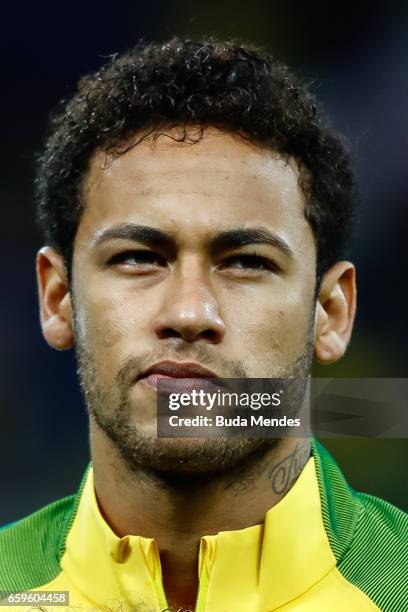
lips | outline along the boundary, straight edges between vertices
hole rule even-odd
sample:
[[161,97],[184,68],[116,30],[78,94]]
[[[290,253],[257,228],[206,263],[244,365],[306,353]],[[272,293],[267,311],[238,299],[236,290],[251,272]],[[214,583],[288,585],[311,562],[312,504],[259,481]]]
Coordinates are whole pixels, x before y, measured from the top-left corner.
[[196,363],[190,362],[184,362],[162,361],[150,367],[140,375],[138,379],[146,384],[150,387],[157,390],[159,384],[161,390],[172,389],[182,392],[187,392],[197,386],[201,388],[206,384],[202,379],[218,378],[216,373]]
[[217,374],[199,364],[191,362],[184,362],[162,361],[152,366],[141,374],[140,378],[146,377],[152,374],[157,374],[169,377],[180,378],[216,378]]

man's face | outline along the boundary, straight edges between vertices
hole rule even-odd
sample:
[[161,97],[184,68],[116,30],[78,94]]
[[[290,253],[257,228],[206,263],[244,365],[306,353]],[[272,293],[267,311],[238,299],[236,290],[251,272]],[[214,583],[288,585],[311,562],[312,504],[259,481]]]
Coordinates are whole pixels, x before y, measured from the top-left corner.
[[74,244],[72,293],[75,322],[75,333],[81,380],[91,414],[132,463],[149,465],[158,469],[175,469],[182,464],[188,469],[203,471],[229,466],[254,450],[262,441],[156,439],[156,394],[139,376],[152,365],[164,360],[197,362],[222,377],[282,377],[296,373],[309,374],[312,347],[310,338],[313,324],[316,258],[315,240],[305,216],[305,198],[298,184],[298,168],[273,154],[213,128],[206,130],[204,139],[195,144],[181,143],[162,135],[155,143],[149,138],[107,164],[105,153],[94,154],[84,190],[85,207]]

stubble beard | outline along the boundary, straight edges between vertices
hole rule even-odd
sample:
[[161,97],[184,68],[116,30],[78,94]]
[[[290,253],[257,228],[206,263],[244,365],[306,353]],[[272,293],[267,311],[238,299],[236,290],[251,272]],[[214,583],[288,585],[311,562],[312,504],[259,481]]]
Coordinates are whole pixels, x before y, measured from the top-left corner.
[[[211,438],[160,438],[144,434],[130,419],[135,408],[130,400],[129,393],[134,381],[132,373],[141,371],[141,365],[152,362],[158,358],[147,361],[147,353],[141,358],[129,358],[116,374],[113,384],[105,384],[97,370],[93,354],[88,350],[86,341],[79,333],[76,325],[76,352],[79,379],[89,416],[94,419],[97,426],[115,445],[131,473],[138,475],[142,474],[156,476],[169,482],[174,481],[179,486],[191,486],[191,477],[197,483],[219,476],[230,475],[232,479],[248,470],[250,466],[261,463],[263,458],[281,442],[282,438],[259,438],[239,436],[230,436]],[[295,396],[299,402],[305,397],[313,356],[312,325],[311,323],[298,356],[290,365],[269,375],[282,379],[297,379]],[[247,378],[245,366],[240,362],[222,361],[219,371],[230,372],[230,378]],[[206,351],[200,348],[187,358],[209,364]],[[290,417],[296,416],[301,407],[292,405]],[[158,359],[172,358],[169,354]]]

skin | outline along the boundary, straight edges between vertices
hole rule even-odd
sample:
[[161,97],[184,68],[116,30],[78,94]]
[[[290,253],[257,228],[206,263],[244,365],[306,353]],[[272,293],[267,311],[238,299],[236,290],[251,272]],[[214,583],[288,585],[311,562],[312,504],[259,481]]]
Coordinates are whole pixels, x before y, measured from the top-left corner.
[[[150,138],[106,164],[105,153],[95,152],[84,187],[85,208],[75,237],[71,288],[61,255],[50,247],[43,248],[36,257],[42,328],[46,341],[59,351],[76,345],[81,365],[83,386],[99,415],[114,421],[113,407],[119,402],[117,376],[123,364],[131,362],[136,373],[163,359],[197,362],[222,376],[270,377],[284,375],[302,354],[326,364],[337,361],[344,354],[351,335],[356,304],[355,269],[349,261],[338,262],[325,274],[315,303],[316,243],[311,229],[305,218],[305,198],[298,181],[299,172],[295,162],[285,164],[278,155],[213,128],[207,128],[204,139],[193,145],[162,136],[155,142]],[[251,446],[234,447],[228,466],[219,464],[218,473],[202,455],[207,439],[155,439],[155,395],[139,381],[127,386],[127,419],[154,451],[141,466],[130,465],[90,410],[91,449],[97,498],[103,515],[119,536],[132,533],[155,538],[160,552],[166,595],[171,606],[194,605],[197,589],[197,556],[201,536],[223,530],[240,529],[262,522],[266,511],[279,501],[292,486],[309,456],[310,440],[287,437],[258,453]],[[292,255],[271,244],[254,244],[211,251],[210,242],[218,232],[254,227],[266,229],[287,244]],[[105,231],[124,224],[135,224],[157,228],[170,234],[174,244],[157,247],[119,237],[99,242]],[[282,462],[290,467],[285,483],[276,483],[274,467]],[[159,257],[145,261],[135,258],[134,250],[153,250]],[[248,256],[265,257],[266,267]],[[208,447],[218,462],[217,449]]]

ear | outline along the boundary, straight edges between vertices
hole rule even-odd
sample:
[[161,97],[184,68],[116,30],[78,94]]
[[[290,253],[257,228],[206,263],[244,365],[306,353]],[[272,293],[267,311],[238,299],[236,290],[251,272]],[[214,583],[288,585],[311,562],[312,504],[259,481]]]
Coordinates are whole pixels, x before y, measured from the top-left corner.
[[40,317],[43,336],[50,346],[58,350],[70,349],[74,345],[73,321],[69,285],[63,258],[56,250],[50,247],[44,247],[37,253],[36,268],[40,308]]
[[344,355],[351,336],[356,310],[356,274],[355,267],[349,262],[343,261],[337,263],[327,271],[322,280],[316,307],[315,320],[315,359],[322,364],[328,364],[336,362]]

